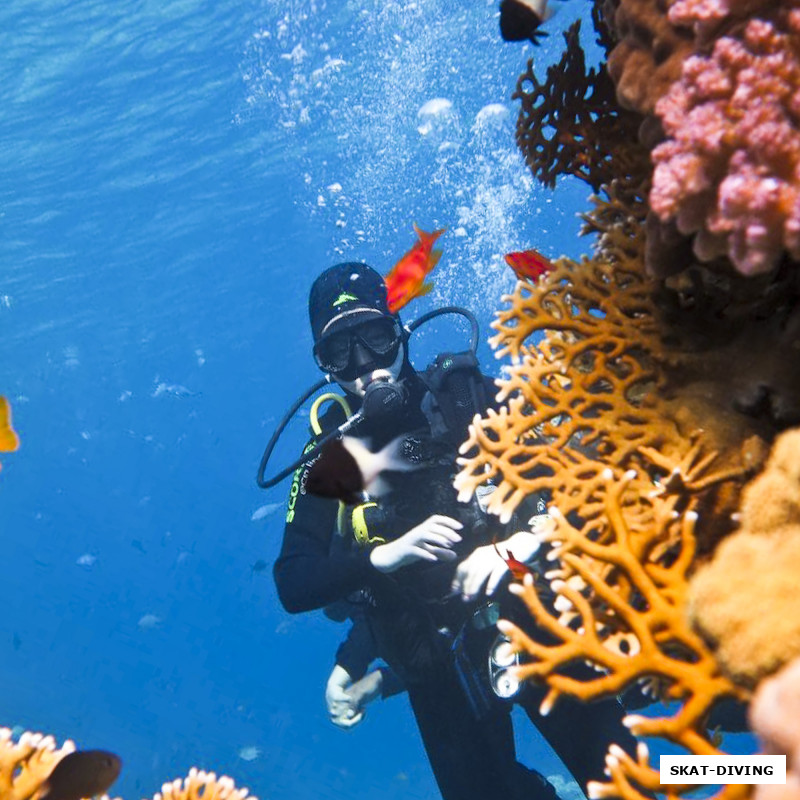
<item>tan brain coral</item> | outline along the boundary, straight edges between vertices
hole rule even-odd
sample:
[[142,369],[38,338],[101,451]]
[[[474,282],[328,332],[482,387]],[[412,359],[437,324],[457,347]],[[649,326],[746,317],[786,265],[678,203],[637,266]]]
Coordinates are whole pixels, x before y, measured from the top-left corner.
[[720,663],[728,674],[741,685],[753,686],[800,654],[800,595],[797,590],[800,560],[800,428],[785,433],[778,439],[764,472],[746,488],[742,504],[741,530],[720,544],[711,563],[700,569],[692,579],[689,606],[690,619],[712,647]]

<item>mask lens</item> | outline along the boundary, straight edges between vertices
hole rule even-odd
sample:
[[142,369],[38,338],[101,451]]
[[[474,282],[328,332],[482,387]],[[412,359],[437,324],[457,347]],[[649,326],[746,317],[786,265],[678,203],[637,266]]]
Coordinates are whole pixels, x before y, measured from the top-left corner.
[[327,372],[340,372],[348,366],[352,347],[352,337],[349,331],[329,335],[319,341],[314,348],[314,354],[320,367]]
[[367,348],[377,355],[384,355],[390,352],[398,340],[398,332],[394,321],[388,318],[371,320],[355,329],[354,333]]

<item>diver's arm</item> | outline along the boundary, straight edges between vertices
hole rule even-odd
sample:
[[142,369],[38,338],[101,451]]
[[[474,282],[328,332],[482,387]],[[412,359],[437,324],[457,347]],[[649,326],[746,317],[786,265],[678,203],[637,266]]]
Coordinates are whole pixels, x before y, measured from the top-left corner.
[[332,553],[331,538],[335,534],[337,510],[337,502],[305,494],[295,489],[293,484],[281,551],[273,569],[274,578],[280,601],[288,613],[299,613],[323,607],[341,599],[364,586],[373,572],[367,551],[338,549]]
[[358,680],[365,675],[371,662],[377,658],[377,647],[370,627],[361,607],[354,607],[351,626],[346,637],[340,644],[336,652],[335,663],[345,669],[354,682]]
[[273,568],[273,573],[280,601],[288,613],[299,613],[321,608],[359,589],[366,583],[371,570],[368,552],[354,552],[335,557],[329,555],[327,545],[321,543],[317,537],[307,531],[294,529],[286,532],[280,555]]

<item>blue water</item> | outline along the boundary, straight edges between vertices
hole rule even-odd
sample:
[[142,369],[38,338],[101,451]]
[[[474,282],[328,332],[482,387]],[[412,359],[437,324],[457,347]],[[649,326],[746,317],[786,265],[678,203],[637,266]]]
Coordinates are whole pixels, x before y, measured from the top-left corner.
[[[126,763],[114,794],[146,797],[194,765],[229,774],[262,798],[431,798],[437,794],[404,697],[374,704],[361,725],[347,734],[328,723],[322,693],[342,629],[316,613],[290,618],[279,606],[269,572],[250,569],[259,558],[271,566],[279,548],[286,484],[262,493],[253,480],[264,442],[290,401],[319,376],[310,356],[305,297],[315,274],[337,260],[365,260],[384,272],[413,242],[412,225],[448,227],[434,292],[407,310],[406,320],[442,304],[465,303],[479,315],[484,331],[512,280],[501,254],[534,245],[550,256],[582,253],[588,244],[577,237],[588,187],[564,181],[555,194],[534,184],[513,142],[515,80],[532,54],[542,66],[560,56],[561,36],[551,36],[541,48],[501,43],[495,1],[201,0],[8,0],[0,6],[0,393],[10,397],[22,448],[4,457],[0,479],[1,577],[5,612],[0,618],[0,722],[117,751]],[[443,323],[419,339],[413,357],[423,366],[444,343],[457,343],[464,331]],[[305,419],[292,425],[275,453],[275,464],[293,459],[304,438]],[[520,745],[527,761],[555,772],[528,725]],[[499,369],[484,341],[479,354],[487,370]],[[571,21],[569,7],[551,22],[554,33]]]

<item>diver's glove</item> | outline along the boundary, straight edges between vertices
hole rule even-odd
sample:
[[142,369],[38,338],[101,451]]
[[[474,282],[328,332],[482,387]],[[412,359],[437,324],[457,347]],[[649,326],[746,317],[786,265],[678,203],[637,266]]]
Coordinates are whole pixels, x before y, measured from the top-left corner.
[[381,670],[373,670],[357,681],[353,683],[349,674],[341,665],[336,664],[331,672],[326,686],[325,699],[331,721],[336,725],[343,728],[353,727],[363,719],[366,705],[380,694],[383,681],[383,676]]
[[457,557],[451,546],[460,542],[462,537],[457,532],[463,527],[462,523],[448,516],[435,514],[393,541],[375,547],[370,554],[370,561],[377,570],[384,573],[390,573],[406,565],[420,561],[451,561]]
[[485,587],[485,593],[488,597],[493,594],[509,568],[505,558],[511,557],[524,564],[533,560],[541,543],[536,534],[529,531],[521,531],[514,534],[508,539],[496,545],[492,544],[478,547],[458,565],[451,588],[454,593],[460,594],[466,600],[474,598]]

